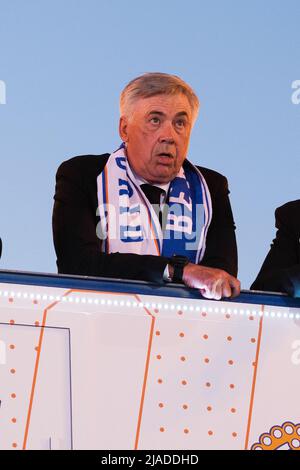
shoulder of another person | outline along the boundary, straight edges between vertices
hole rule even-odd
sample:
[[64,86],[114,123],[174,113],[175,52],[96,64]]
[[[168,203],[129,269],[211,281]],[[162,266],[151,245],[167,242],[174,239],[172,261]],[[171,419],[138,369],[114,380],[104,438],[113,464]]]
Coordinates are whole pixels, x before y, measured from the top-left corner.
[[281,222],[292,229],[296,230],[299,236],[300,234],[300,199],[291,201],[277,208],[275,212],[276,226]]

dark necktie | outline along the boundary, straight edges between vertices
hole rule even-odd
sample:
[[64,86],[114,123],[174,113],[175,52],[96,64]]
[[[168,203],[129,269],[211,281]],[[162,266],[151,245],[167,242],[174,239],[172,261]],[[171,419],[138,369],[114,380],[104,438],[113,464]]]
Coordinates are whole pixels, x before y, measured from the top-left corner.
[[149,201],[153,207],[155,212],[157,215],[159,219],[160,224],[162,227],[162,211],[160,205],[161,199],[161,195],[166,193],[165,192],[164,190],[156,186],[149,184],[143,184],[140,186]]

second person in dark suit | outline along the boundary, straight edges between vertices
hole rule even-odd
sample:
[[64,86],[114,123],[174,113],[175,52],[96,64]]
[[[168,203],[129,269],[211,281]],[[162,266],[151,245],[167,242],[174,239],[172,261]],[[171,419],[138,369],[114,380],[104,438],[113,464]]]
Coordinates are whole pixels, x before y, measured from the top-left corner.
[[294,200],[276,209],[275,214],[277,232],[276,237],[256,279],[250,289],[266,291],[271,291],[287,293],[292,296],[300,297],[300,200]]

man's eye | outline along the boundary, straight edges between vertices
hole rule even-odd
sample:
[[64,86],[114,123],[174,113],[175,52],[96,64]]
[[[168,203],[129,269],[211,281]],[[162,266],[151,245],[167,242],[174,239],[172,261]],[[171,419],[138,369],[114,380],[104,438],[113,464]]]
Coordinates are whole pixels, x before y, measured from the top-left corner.
[[180,128],[183,128],[185,125],[185,121],[181,119],[180,119],[176,121],[176,126]]
[[160,119],[157,117],[152,117],[150,120],[150,122],[156,125],[160,123]]

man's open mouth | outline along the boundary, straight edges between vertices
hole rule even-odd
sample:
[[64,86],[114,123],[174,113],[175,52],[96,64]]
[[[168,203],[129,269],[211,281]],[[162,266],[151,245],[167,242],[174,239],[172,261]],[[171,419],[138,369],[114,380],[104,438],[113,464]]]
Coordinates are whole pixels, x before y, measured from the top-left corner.
[[160,156],[158,157],[174,158],[173,155],[173,154],[166,152],[162,152],[156,155]]

